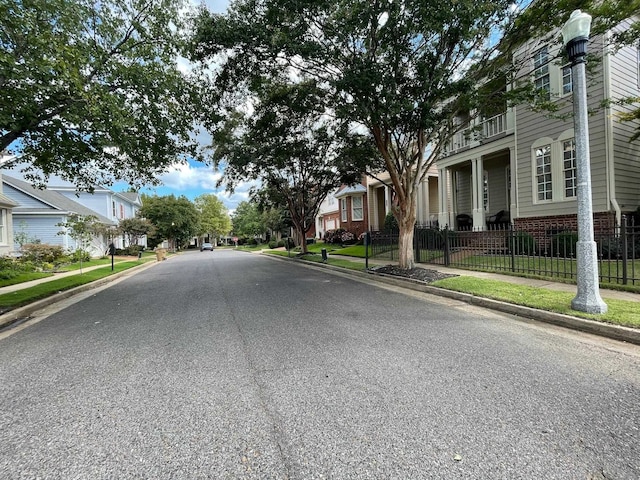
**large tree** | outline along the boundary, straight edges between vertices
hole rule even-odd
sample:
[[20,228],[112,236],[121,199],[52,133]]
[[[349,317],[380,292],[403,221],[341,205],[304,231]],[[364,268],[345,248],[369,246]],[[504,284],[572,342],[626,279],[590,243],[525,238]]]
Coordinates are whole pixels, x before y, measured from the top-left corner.
[[287,208],[303,253],[307,251],[305,238],[312,227],[321,203],[329,192],[342,182],[357,182],[367,163],[371,161],[373,151],[367,138],[352,131],[348,122],[336,121],[328,107],[324,91],[317,86],[315,81],[293,83],[280,76],[273,75],[252,85],[252,108],[250,113],[241,114],[235,109],[230,112],[223,127],[214,134],[214,161],[219,165],[224,165],[224,179],[229,189],[242,182],[249,180],[259,180],[269,192],[273,203]]
[[217,238],[222,235],[226,235],[230,232],[232,227],[231,220],[227,209],[219,198],[213,194],[203,194],[195,198],[194,203],[196,208],[200,214],[200,235],[211,234],[213,238]]
[[110,184],[118,178],[137,185],[156,181],[157,175],[186,155],[201,158],[192,136],[195,105],[199,104],[206,84],[205,79],[182,73],[177,64],[183,41],[181,36],[186,0],[0,0],[0,146],[0,151],[9,150],[21,161],[33,166],[31,181],[42,184],[50,174],[58,174],[89,191],[96,184]]
[[198,211],[192,202],[184,196],[177,197],[173,195],[163,196],[151,196],[142,194],[143,205],[139,211],[140,216],[150,221],[155,229],[153,237],[149,239],[151,243],[159,244],[166,239],[172,247],[186,247],[191,239],[197,235],[200,229],[199,222],[200,216]]
[[416,220],[418,187],[459,126],[453,121],[458,115],[473,111],[474,101],[480,104],[479,92],[473,88],[482,77],[493,75],[486,67],[491,57],[492,40],[514,12],[510,0],[475,1],[407,0],[398,3],[380,0],[239,0],[234,2],[226,15],[213,15],[203,10],[199,18],[194,44],[195,57],[204,60],[215,59],[219,61],[218,86],[223,92],[253,83],[255,78],[276,69],[293,78],[313,78],[326,93],[337,116],[360,125],[368,131],[382,159],[378,169],[388,171],[392,193],[392,211],[399,224],[400,267],[409,268],[414,266],[413,231]]
[[237,206],[232,216],[233,230],[234,235],[241,237],[247,237],[254,238],[262,235],[266,229],[260,213],[255,203],[246,201],[242,201]]

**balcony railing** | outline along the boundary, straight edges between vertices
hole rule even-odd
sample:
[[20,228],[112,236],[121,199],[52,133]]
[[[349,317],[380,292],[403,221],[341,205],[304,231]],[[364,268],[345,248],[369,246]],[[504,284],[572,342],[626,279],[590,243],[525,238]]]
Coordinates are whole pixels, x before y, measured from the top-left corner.
[[466,147],[474,146],[474,143],[485,139],[489,139],[507,131],[507,114],[503,113],[492,117],[474,122],[466,129],[455,134],[447,147],[445,154],[451,154]]

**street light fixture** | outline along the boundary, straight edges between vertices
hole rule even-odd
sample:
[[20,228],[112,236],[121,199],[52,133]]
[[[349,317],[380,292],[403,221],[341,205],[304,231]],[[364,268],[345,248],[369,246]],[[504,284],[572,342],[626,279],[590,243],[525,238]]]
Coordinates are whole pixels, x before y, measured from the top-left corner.
[[577,271],[577,294],[570,304],[574,310],[595,314],[601,314],[607,312],[607,306],[600,297],[597,261],[597,248],[594,238],[588,125],[585,62],[591,22],[591,16],[576,9],[562,28],[563,41],[571,64],[573,95],[576,163],[578,239],[576,249]]

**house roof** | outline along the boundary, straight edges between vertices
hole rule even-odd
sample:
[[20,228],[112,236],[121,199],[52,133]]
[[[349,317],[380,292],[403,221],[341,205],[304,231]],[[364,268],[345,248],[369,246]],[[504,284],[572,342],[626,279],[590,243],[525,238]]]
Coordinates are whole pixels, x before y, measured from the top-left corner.
[[133,204],[140,205],[142,205],[140,197],[138,193],[136,192],[114,192],[115,194],[116,195],[121,197]]
[[359,184],[351,186],[346,186],[344,187],[334,194],[334,198],[340,198],[348,196],[364,194],[368,190],[363,185]]
[[0,206],[5,207],[15,207],[19,204],[17,202],[1,193],[0,194]]
[[[28,183],[3,174],[2,182],[28,195],[62,213],[72,214],[73,213],[80,215],[87,216],[91,215],[96,217],[100,223],[108,225],[115,225],[115,222],[87,207],[66,197],[59,192],[44,189],[44,190],[37,189]],[[25,208],[18,205],[13,209],[14,213],[46,213],[50,209]]]

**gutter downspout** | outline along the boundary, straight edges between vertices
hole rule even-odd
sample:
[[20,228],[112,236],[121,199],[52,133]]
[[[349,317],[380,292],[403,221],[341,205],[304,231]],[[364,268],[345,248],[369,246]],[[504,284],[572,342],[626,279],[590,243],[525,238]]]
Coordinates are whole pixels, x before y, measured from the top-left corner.
[[[613,209],[614,209],[616,218],[616,224],[621,225],[622,218],[621,209],[616,198],[615,167],[614,157],[613,130],[613,124],[611,108],[608,104],[605,108],[604,123],[605,140],[606,144],[605,154],[607,183],[607,196]],[[610,31],[603,36],[603,56],[604,94],[605,100],[611,100],[612,95],[611,86],[610,52],[608,47],[610,40]]]

